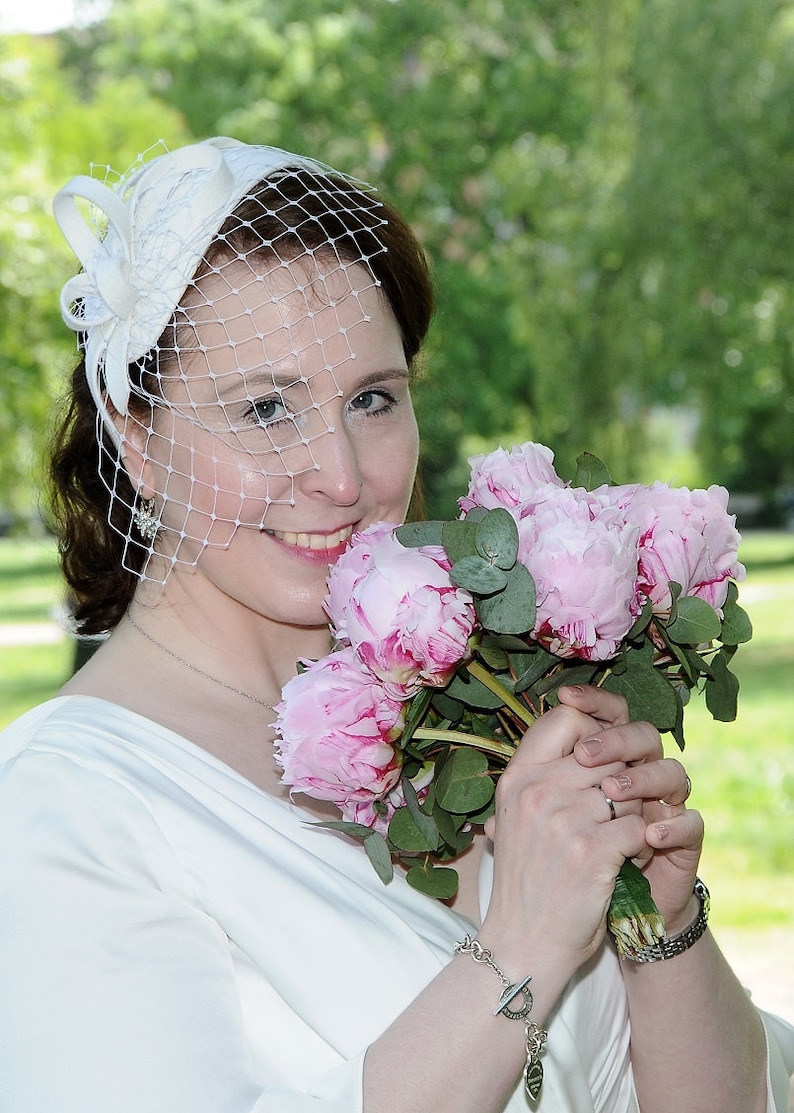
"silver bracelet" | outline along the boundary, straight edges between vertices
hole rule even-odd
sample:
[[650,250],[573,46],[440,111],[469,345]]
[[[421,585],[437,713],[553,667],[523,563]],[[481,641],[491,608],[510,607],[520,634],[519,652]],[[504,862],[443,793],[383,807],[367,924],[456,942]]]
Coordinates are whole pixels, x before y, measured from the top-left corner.
[[[533,997],[528,987],[531,976],[518,983],[512,983],[493,960],[490,950],[483,947],[479,940],[473,939],[467,934],[461,942],[457,942],[454,949],[456,953],[470,954],[475,961],[488,966],[495,972],[503,987],[497,1006],[493,1011],[494,1016],[501,1014],[512,1020],[523,1020],[525,1025],[525,1044],[527,1060],[523,1075],[526,1092],[534,1102],[539,1096],[543,1079],[543,1067],[540,1057],[549,1033],[528,1018],[533,1004]],[[521,998],[523,1003],[514,1008],[517,998]]]
[[710,906],[710,894],[702,880],[697,878],[695,882],[693,892],[701,905],[698,914],[690,926],[674,936],[643,947],[625,952],[624,957],[638,963],[647,963],[672,958],[686,951],[703,935],[706,930]]

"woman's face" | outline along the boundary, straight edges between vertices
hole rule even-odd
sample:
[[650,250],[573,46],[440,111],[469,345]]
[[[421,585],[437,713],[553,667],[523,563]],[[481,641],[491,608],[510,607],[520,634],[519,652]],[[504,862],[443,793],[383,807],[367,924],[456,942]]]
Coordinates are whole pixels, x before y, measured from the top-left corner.
[[193,565],[219,589],[259,612],[299,625],[321,623],[328,566],[342,553],[352,533],[380,520],[402,521],[408,506],[417,462],[418,436],[409,390],[408,371],[396,319],[364,267],[302,262],[286,266],[239,262],[230,263],[200,281],[184,309],[193,323],[180,329],[176,368],[164,382],[166,405],[157,409],[147,449],[163,527],[156,548],[182,565]]

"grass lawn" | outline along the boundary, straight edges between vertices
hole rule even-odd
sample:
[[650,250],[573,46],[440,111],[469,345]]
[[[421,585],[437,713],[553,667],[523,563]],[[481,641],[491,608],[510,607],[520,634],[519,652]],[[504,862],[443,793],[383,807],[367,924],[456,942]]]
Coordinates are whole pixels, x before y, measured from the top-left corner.
[[[741,555],[748,567],[748,581],[740,590],[740,600],[754,620],[754,639],[739,650],[735,662],[741,685],[738,722],[730,724],[713,723],[700,699],[694,699],[687,712],[685,761],[694,785],[691,803],[704,813],[708,835],[701,872],[712,890],[712,921],[715,927],[755,931],[794,929],[794,534],[757,534],[747,536]],[[53,543],[2,539],[0,543],[0,727],[55,692],[70,673],[73,649],[67,637],[51,643],[24,644],[21,638],[2,638],[15,624],[50,623],[61,596]],[[678,752],[671,741],[667,753]]]

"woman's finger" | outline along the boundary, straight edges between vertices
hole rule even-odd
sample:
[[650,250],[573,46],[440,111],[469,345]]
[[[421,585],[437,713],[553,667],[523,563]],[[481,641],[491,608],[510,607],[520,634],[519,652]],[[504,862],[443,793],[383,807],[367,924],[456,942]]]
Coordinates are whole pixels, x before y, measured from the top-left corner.
[[629,722],[628,705],[623,697],[598,687],[573,685],[558,688],[558,697],[561,703],[575,708],[592,717],[603,726],[615,726]]
[[594,769],[608,762],[623,761],[629,764],[639,764],[656,761],[662,758],[663,752],[660,734],[652,724],[645,722],[630,722],[603,728],[577,744],[574,752],[577,760],[583,765]]
[[681,762],[674,758],[664,758],[645,763],[630,764],[624,769],[603,778],[604,789],[614,799],[622,801],[634,800],[657,801],[660,810],[659,815],[665,818],[683,811],[691,791],[691,782]]

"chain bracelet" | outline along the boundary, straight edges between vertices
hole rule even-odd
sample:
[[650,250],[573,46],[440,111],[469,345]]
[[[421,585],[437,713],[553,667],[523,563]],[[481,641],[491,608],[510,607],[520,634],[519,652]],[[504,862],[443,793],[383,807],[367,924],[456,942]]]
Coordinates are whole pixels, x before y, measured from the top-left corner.
[[[497,1006],[493,1011],[494,1016],[501,1014],[512,1020],[523,1020],[525,1025],[525,1046],[527,1059],[523,1075],[525,1088],[532,1101],[537,1100],[543,1082],[543,1067],[540,1057],[549,1034],[528,1018],[534,1001],[528,986],[531,979],[531,975],[517,983],[512,983],[494,961],[490,950],[483,947],[479,940],[473,939],[467,934],[462,941],[455,943],[455,953],[470,954],[474,961],[487,966],[494,971],[503,987]],[[523,998],[523,1004],[518,1007],[512,1007],[518,997]]]

